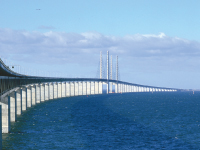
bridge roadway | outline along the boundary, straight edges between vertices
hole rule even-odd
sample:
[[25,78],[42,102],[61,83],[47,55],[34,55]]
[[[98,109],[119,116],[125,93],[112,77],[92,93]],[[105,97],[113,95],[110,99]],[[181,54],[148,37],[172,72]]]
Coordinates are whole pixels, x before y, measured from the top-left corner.
[[4,64],[0,58],[0,103],[2,111],[0,116],[2,121],[0,127],[2,127],[2,133],[8,133],[10,130],[10,122],[15,122],[17,119],[17,115],[21,115],[23,111],[24,111],[29,107],[31,107],[39,103],[50,100],[66,97],[84,95],[103,94],[103,84],[110,84],[110,93],[116,93],[139,92],[173,92],[178,91],[178,89],[159,87],[150,86],[135,84],[117,80],[111,80],[95,78],[62,78],[48,77],[28,76],[14,72],[10,68]]

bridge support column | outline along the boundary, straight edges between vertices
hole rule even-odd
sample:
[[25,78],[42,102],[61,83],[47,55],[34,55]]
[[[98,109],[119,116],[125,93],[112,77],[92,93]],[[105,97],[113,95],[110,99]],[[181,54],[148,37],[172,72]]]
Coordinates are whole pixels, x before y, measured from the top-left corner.
[[88,91],[88,85],[86,80],[85,85],[85,94],[87,95],[88,94],[87,89]]
[[135,86],[132,86],[132,92],[135,92]]
[[79,94],[79,82],[74,82],[75,90],[75,94],[73,95],[78,96]]
[[26,110],[27,108],[27,88],[22,88],[21,91],[22,107],[22,111]]
[[55,83],[50,83],[49,86],[49,95],[51,100],[54,99],[54,85],[53,84]]
[[138,92],[141,92],[141,87],[138,86]]
[[110,82],[110,93],[114,92],[113,91],[113,84],[114,83]]
[[45,88],[44,84],[41,84],[40,86],[41,98],[41,102],[44,102],[45,100]]
[[124,86],[123,92],[126,93],[126,85],[124,83],[123,87]]
[[88,82],[87,80],[87,95],[91,95],[91,82]]
[[62,96],[62,83],[58,83],[58,90],[57,88],[58,96],[56,97],[61,98]]
[[53,83],[53,91],[54,95],[53,93],[53,99],[57,99],[58,97],[58,83]]
[[2,133],[9,133],[10,129],[10,96],[7,96],[3,98],[3,102],[6,102],[4,103],[0,102],[2,109]]
[[15,91],[11,93],[10,94],[10,120],[11,122],[15,122],[17,118],[17,110],[16,105],[17,107],[16,100],[16,92]]
[[115,89],[115,93],[118,93],[118,84],[116,82],[114,85]]
[[117,84],[117,89],[118,91],[116,92],[121,93],[120,88],[120,83]]
[[107,94],[109,94],[109,80],[107,83]]
[[46,101],[50,99],[49,94],[50,96],[49,91],[49,83],[45,83],[47,84],[44,84],[45,98],[45,102]]
[[37,85],[36,86],[36,103],[40,103],[41,101],[41,95],[40,84],[39,84]]
[[70,82],[70,96],[75,96],[75,83],[74,82]]
[[31,90],[31,86],[28,86],[27,89],[27,107],[30,107],[28,108],[32,107],[32,98],[31,93],[32,95]]
[[139,92],[142,92],[142,87],[139,87]]
[[17,115],[21,115],[22,111],[22,106],[21,93],[21,89],[20,88],[16,91],[16,95],[17,107]]
[[119,89],[121,94],[123,91],[123,84],[119,84]]
[[66,85],[66,91],[67,97],[70,97],[71,92],[70,89],[71,91],[70,82],[67,82]]
[[99,93],[97,94],[103,94],[103,83],[101,82],[99,82],[99,86],[98,90],[99,88]]
[[87,82],[84,82],[83,80],[83,95],[87,95]]
[[31,89],[32,95],[31,93],[32,99],[32,105],[35,105],[36,103],[36,86],[34,84],[32,87],[31,85]]
[[78,95],[83,95],[83,82],[80,81],[78,85],[79,85],[79,91]]
[[91,83],[91,95],[93,95],[95,91],[95,87],[94,83],[95,85],[94,81],[89,83]]
[[95,83],[95,94],[99,94],[99,81],[98,81],[96,82]]
[[66,82],[62,82],[62,97],[66,97]]

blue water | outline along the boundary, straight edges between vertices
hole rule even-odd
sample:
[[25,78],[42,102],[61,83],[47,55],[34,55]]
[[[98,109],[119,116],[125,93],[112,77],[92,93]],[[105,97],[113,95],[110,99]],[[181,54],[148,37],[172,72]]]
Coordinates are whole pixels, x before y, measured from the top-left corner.
[[140,93],[120,94],[85,96],[73,97],[53,100],[38,104],[34,107],[30,108],[20,116],[18,116],[18,121],[12,124],[12,129],[10,134],[3,134],[3,149],[85,149],[95,149],[93,150],[103,149],[125,150],[132,149],[167,149],[200,149],[200,93],[193,94],[188,92],[183,93]]

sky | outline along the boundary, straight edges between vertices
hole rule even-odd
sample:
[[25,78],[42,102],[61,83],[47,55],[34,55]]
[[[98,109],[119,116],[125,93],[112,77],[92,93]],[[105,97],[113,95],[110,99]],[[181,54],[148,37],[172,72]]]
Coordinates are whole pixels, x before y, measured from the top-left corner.
[[200,89],[199,79],[200,73],[200,30],[198,30],[200,23],[199,15],[200,13],[200,1],[194,0],[139,0],[56,0],[35,0],[30,1],[24,0],[10,1],[0,0],[0,57],[9,65],[15,65],[15,71],[28,74],[50,76],[79,77],[99,77],[99,63],[100,51],[102,51],[104,67],[106,62],[106,54],[107,50],[113,58],[113,70],[115,70],[116,57],[118,54],[119,60],[119,72],[120,80],[138,84],[172,88],[193,89]]

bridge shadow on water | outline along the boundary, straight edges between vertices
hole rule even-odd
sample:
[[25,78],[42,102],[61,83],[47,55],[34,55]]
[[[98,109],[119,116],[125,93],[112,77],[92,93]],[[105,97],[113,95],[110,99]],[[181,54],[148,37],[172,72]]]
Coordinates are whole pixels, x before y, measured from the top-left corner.
[[[121,94],[101,95],[73,97],[50,101],[37,105],[29,109],[18,118],[18,122],[15,122],[12,126],[11,134],[3,134],[3,140],[4,149],[121,149],[195,149],[199,149],[185,140],[168,135],[164,125],[163,130],[164,131],[158,130],[160,125],[155,125],[154,121],[163,115],[154,115],[158,112],[153,110],[157,109],[155,105],[157,100],[153,101],[155,97],[160,98],[159,92],[154,96],[150,93],[134,93],[130,94]],[[143,99],[146,99],[146,105],[143,100]],[[150,107],[150,101],[152,100],[151,105]],[[150,111],[154,112],[152,115]]]

